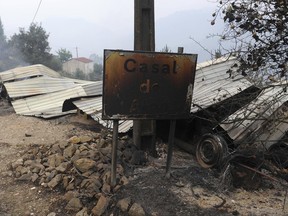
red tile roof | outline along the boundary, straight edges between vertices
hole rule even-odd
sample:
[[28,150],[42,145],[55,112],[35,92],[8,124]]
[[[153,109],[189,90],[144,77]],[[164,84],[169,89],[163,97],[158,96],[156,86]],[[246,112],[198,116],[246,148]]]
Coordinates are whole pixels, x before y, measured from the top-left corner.
[[78,57],[80,58],[74,58],[74,60],[77,60],[84,63],[88,63],[93,62],[93,61],[87,58],[83,57]]

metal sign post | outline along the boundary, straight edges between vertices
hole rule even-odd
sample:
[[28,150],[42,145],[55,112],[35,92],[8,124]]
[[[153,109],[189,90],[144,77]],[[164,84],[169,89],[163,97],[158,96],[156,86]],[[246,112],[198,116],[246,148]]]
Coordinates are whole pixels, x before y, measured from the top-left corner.
[[118,137],[118,131],[119,121],[117,120],[113,120],[113,133],[112,154],[112,159],[111,176],[111,186],[113,186],[113,188],[116,184],[116,177],[117,159],[117,155]]
[[176,120],[171,120],[170,123],[169,135],[168,144],[167,163],[166,161],[166,177],[169,178],[170,178],[171,168],[172,158],[174,142],[175,132],[176,124]]
[[142,149],[144,145],[152,150],[152,155],[155,148],[156,126],[155,119],[172,119],[170,124],[169,143],[169,147],[167,159],[167,168],[166,172],[170,175],[170,171],[174,139],[176,119],[188,118],[190,112],[196,67],[197,55],[189,54],[184,55],[175,53],[155,53],[155,46],[154,5],[154,0],[134,0],[134,52],[117,50],[104,50],[104,67],[102,113],[102,120],[113,120],[113,139],[112,160],[111,183],[112,187],[116,185],[116,175],[118,132],[119,120],[133,120],[133,135],[134,143]]
[[197,55],[191,54],[168,53],[135,51],[117,50],[104,50],[104,70],[102,112],[102,120],[113,120],[113,144],[112,167],[112,185],[116,184],[116,172],[118,125],[118,120],[140,120],[171,119],[169,139],[169,149],[167,159],[167,173],[169,173],[172,156],[176,119],[184,119],[189,117],[191,106],[196,65]]
[[107,120],[121,119],[140,120],[167,119],[184,119],[189,117],[190,113],[197,55],[191,54],[168,53],[118,50],[104,50],[104,69],[103,92],[103,100],[102,119]]
[[[174,142],[175,134],[176,124],[176,120],[170,120],[169,138],[168,139],[168,151],[167,155],[166,170],[166,178],[170,178],[171,172],[171,167],[173,151]],[[183,47],[178,47],[178,53],[183,53],[184,49]]]

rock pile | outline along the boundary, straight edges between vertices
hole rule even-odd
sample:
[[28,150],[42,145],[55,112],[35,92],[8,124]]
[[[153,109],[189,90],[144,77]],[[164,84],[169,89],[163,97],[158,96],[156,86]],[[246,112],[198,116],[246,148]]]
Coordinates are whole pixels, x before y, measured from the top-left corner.
[[111,175],[111,166],[112,136],[97,133],[94,137],[86,136],[73,136],[67,141],[63,142],[59,142],[50,146],[38,145],[34,145],[20,158],[11,164],[10,168],[18,181],[31,181],[46,188],[61,190],[65,191],[64,199],[67,203],[65,209],[69,212],[74,212],[78,215],[87,215],[91,212],[94,215],[103,215],[109,206],[115,206],[120,210],[132,215],[145,215],[143,208],[138,204],[133,202],[128,198],[121,200],[117,203],[113,204],[110,198],[120,188],[124,185],[128,184],[129,180],[125,175],[124,167],[122,166],[123,162],[138,165],[145,163],[146,159],[144,152],[139,150],[133,145],[128,137],[120,138],[118,145],[117,176],[117,183],[115,187],[110,187]]

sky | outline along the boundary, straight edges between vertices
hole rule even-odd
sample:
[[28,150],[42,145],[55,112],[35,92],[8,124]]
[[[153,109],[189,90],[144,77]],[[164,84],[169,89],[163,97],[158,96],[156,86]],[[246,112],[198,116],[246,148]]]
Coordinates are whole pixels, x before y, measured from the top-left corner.
[[[49,41],[52,54],[61,48],[65,48],[73,54],[73,57],[80,56],[88,57],[92,54],[102,55],[104,49],[116,49],[133,50],[134,39],[134,0],[128,0],[67,0],[0,0],[0,17],[7,37],[19,32],[19,28],[23,28],[27,30],[32,22],[40,24],[49,35]],[[204,54],[203,50],[190,38],[193,38],[207,46],[208,50],[213,50],[217,49],[215,41],[211,42],[206,42],[208,34],[215,33],[210,24],[212,17],[211,15],[216,8],[215,0],[155,0],[155,33],[156,51],[160,51],[166,44],[173,52],[177,52],[177,47],[183,46],[186,53],[203,53],[197,58],[203,61],[211,57],[208,53]]]

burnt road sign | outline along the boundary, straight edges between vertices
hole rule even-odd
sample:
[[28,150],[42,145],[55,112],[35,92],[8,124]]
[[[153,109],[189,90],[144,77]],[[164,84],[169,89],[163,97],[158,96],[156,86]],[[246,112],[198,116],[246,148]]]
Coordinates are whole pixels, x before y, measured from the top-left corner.
[[102,119],[174,119],[187,118],[190,112],[195,74],[197,57],[196,54],[162,53],[152,52],[132,51],[118,50],[104,50],[104,71],[103,100]]

